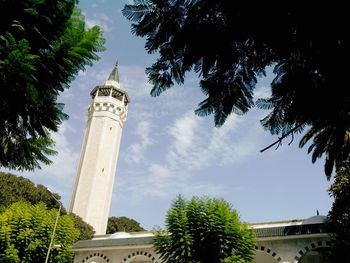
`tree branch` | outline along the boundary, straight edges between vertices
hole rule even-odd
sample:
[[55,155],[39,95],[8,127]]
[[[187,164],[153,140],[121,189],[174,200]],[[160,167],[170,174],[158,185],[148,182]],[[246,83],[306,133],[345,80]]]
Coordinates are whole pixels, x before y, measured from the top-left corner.
[[282,137],[278,137],[278,140],[261,150],[259,151],[262,152],[263,152],[275,145],[278,144],[277,148],[276,149],[281,145],[282,145],[282,140],[291,134],[293,135],[291,142],[287,145],[290,145],[291,144],[294,138],[294,134],[293,136],[294,131],[301,127],[301,126],[305,124],[304,123],[300,124],[296,126],[286,133],[287,134],[282,135]]

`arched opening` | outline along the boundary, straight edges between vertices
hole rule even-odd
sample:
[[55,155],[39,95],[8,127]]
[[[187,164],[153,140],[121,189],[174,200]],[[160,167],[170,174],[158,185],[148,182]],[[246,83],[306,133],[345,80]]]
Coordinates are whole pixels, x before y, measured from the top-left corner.
[[256,250],[255,252],[255,256],[252,262],[253,263],[274,263],[278,262],[273,256],[268,253],[264,252],[266,251]]
[[139,255],[135,257],[129,262],[132,263],[148,263],[153,262],[149,257],[141,255]]
[[105,263],[106,261],[101,258],[95,257],[91,259],[85,262],[89,263]]
[[330,249],[327,247],[321,247],[311,250],[307,251],[300,259],[298,262],[299,263],[330,263],[329,259],[329,255]]
[[110,259],[105,255],[101,253],[94,253],[85,257],[81,262],[84,263],[110,263]]
[[121,263],[158,263],[158,262],[155,256],[152,254],[148,252],[142,251],[134,251],[125,257]]

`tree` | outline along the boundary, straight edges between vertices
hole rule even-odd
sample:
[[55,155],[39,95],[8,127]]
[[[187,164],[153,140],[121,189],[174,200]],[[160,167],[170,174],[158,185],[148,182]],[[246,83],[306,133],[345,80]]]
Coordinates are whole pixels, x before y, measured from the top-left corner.
[[335,181],[329,190],[330,195],[334,197],[334,202],[331,210],[329,214],[331,231],[334,233],[334,245],[332,249],[332,254],[333,262],[350,262],[350,250],[349,252],[350,244],[350,161],[348,160],[339,168],[335,176]]
[[[153,65],[145,70],[153,87],[150,95],[157,96],[175,84],[184,83],[186,73],[193,70],[200,75],[200,86],[207,98],[200,103],[195,113],[200,116],[213,114],[216,126],[222,126],[229,114],[244,114],[254,106],[271,111],[260,121],[264,128],[280,138],[277,143],[287,136],[292,136],[296,132],[305,132],[299,144],[300,148],[308,145],[308,152],[312,157],[312,163],[325,155],[325,174],[329,180],[336,168],[335,182],[329,191],[336,199],[329,217],[334,220],[336,235],[344,251],[350,251],[350,244],[344,241],[348,238],[346,230],[350,220],[346,203],[350,190],[347,186],[348,176],[344,171],[343,164],[348,160],[350,153],[350,92],[347,77],[348,52],[346,34],[349,30],[345,4],[337,3],[320,3],[309,5],[295,3],[277,6],[272,2],[249,2],[197,0],[137,0],[131,5],[126,5],[123,10],[124,16],[133,22],[131,31],[138,36],[146,38],[145,48],[150,53],[159,52],[159,57]],[[258,77],[264,75],[267,67],[273,67],[274,77],[271,83],[271,96],[254,101],[253,96]]]
[[254,232],[245,224],[240,222],[238,214],[226,201],[219,199],[202,198],[194,197],[188,201],[179,196],[173,203],[166,216],[166,231],[162,230],[158,230],[153,241],[154,246],[164,263],[178,263],[199,262],[204,263],[235,262],[250,262],[253,257],[253,252],[255,247]]
[[63,104],[57,102],[58,95],[66,89],[80,70],[84,70],[86,65],[92,65],[93,61],[98,60],[97,52],[104,50],[104,40],[101,36],[100,28],[96,26],[89,29],[85,28],[84,17],[76,6],[77,0],[0,0],[0,85],[1,89],[0,108],[0,167],[23,170],[31,170],[41,167],[41,163],[50,164],[49,156],[56,153],[52,148],[54,143],[50,138],[50,132],[56,132],[60,124],[68,117],[63,111]]
[[76,228],[79,230],[80,234],[78,238],[78,240],[86,240],[90,239],[94,236],[95,232],[94,228],[89,224],[84,221],[81,217],[73,213],[70,213],[69,216],[73,219],[75,228]]
[[[57,213],[56,209],[47,210],[46,206],[42,203],[34,205],[24,202],[19,202],[13,204],[0,214],[0,261],[7,262],[44,262],[50,242]],[[74,228],[74,223],[71,217],[65,215],[59,217],[57,227],[55,232],[53,244],[59,244],[61,248],[52,249],[50,253],[50,258],[49,262],[71,262],[74,254],[71,249],[72,245],[76,241],[79,235],[79,231]]]
[[107,230],[106,232],[107,234],[111,234],[119,231],[128,232],[136,232],[145,231],[145,229],[140,226],[140,223],[133,219],[131,219],[127,217],[117,217],[111,216],[113,217],[109,217],[107,226]]
[[[36,185],[28,179],[20,176],[19,177],[13,174],[0,172],[0,212],[6,209],[12,204],[20,201],[24,201],[29,203],[33,205],[40,203],[44,203],[48,209],[59,208],[58,200],[62,198],[56,193],[51,193],[45,186],[41,185]],[[74,220],[75,227],[79,230],[80,234],[78,239],[80,240],[91,239],[95,232],[92,226],[83,221],[80,217],[72,213],[68,215]],[[64,216],[67,212],[63,206],[61,212]]]
[[[273,3],[262,2],[258,3],[229,1],[191,0],[135,0],[133,5],[126,5],[123,10],[124,16],[133,22],[131,31],[138,36],[146,38],[145,48],[150,53],[159,52],[159,58],[146,72],[152,85],[151,96],[157,96],[175,84],[183,84],[187,72],[193,70],[201,76],[200,87],[207,98],[200,103],[195,113],[200,116],[213,114],[216,126],[221,126],[231,113],[244,114],[256,104],[260,108],[267,109],[271,111],[261,122],[266,130],[283,137],[302,131],[307,127],[311,127],[300,142],[301,147],[312,141],[308,151],[312,156],[312,162],[325,155],[325,172],[328,178],[332,175],[334,165],[337,169],[350,154],[349,128],[350,124],[350,89],[348,89],[347,68],[348,61],[346,39],[349,27],[346,22],[347,12],[344,4],[318,3],[314,5],[297,4],[277,6]],[[271,97],[258,99],[254,104],[253,95],[258,77],[264,75],[266,67],[273,67],[275,76],[271,84]]]
[[25,201],[34,204],[41,202],[45,203],[48,209],[57,208],[60,206],[55,199],[60,200],[61,198],[57,193],[52,194],[44,185],[35,185],[33,182],[26,178],[9,173],[0,172],[0,207],[6,208],[12,204],[19,201]]

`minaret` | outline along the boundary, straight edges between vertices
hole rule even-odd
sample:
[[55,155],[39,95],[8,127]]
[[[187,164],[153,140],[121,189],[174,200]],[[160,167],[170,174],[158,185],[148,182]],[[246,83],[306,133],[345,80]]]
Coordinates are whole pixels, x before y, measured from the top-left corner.
[[126,120],[129,100],[128,94],[123,89],[119,81],[118,65],[116,65],[104,85],[96,86],[91,92],[91,100],[88,109],[88,119],[81,151],[79,164],[73,187],[69,211],[78,215],[86,222],[93,226],[96,232],[96,235],[105,234],[106,230],[110,207],[119,150],[123,126]]

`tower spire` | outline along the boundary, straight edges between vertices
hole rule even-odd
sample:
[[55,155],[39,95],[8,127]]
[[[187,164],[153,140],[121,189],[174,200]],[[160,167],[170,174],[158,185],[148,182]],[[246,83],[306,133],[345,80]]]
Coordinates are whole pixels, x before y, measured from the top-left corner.
[[116,82],[120,83],[119,80],[119,74],[118,65],[118,61],[116,61],[115,67],[113,69],[108,78],[109,81],[116,81]]
[[86,222],[93,226],[97,235],[105,234],[107,225],[112,195],[121,138],[122,129],[127,117],[129,98],[127,92],[123,90],[119,80],[118,64],[117,63],[104,85],[96,86],[91,92],[91,100],[88,109],[88,120],[86,129],[78,167],[73,186],[69,211],[79,215]]

